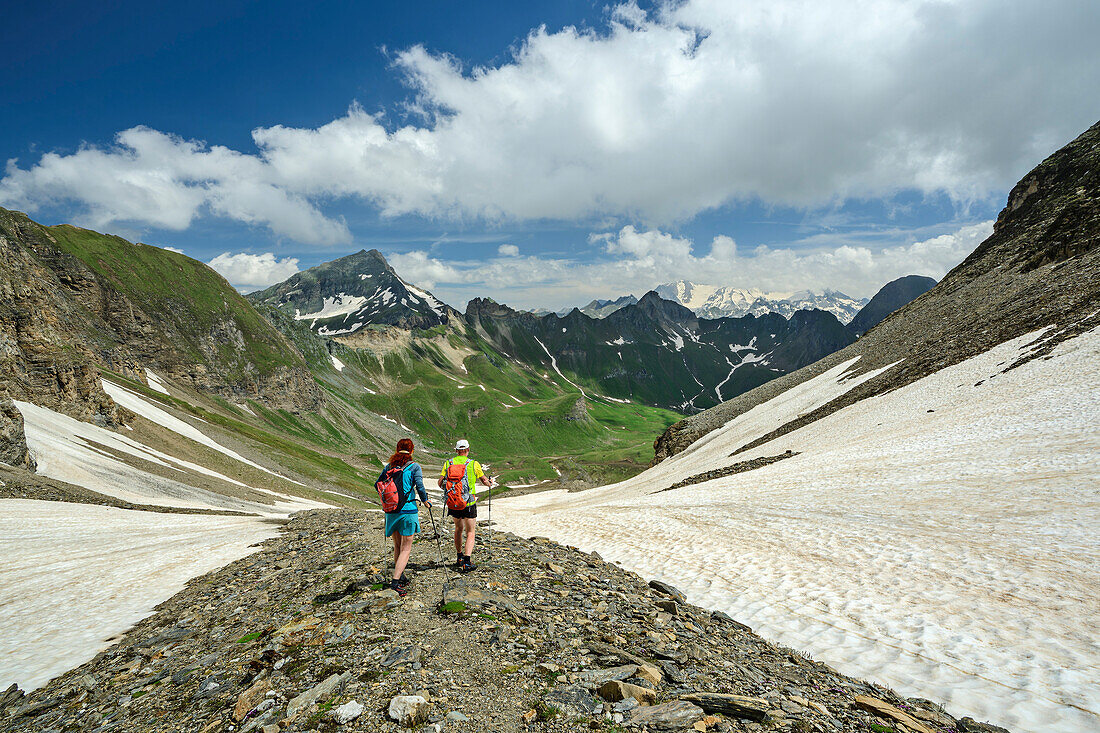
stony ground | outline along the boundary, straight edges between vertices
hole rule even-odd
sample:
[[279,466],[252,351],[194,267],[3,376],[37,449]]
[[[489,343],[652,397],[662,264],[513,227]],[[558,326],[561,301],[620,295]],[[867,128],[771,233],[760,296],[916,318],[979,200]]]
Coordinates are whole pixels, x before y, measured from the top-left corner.
[[[643,579],[591,555],[538,538],[531,540],[494,533],[491,550],[479,541],[477,571],[462,576],[443,563],[429,530],[414,546],[411,591],[402,599],[382,584],[392,552],[380,536],[381,515],[339,509],[299,513],[255,554],[196,580],[96,658],[27,696],[15,688],[0,693],[0,731],[263,731],[379,731],[415,728],[426,731],[714,730],[719,731],[1001,731],[965,718],[958,721],[929,701],[903,698],[885,689],[849,678],[794,651],[769,644],[732,619],[687,604],[676,589]],[[446,537],[441,542],[446,564],[454,559]]]

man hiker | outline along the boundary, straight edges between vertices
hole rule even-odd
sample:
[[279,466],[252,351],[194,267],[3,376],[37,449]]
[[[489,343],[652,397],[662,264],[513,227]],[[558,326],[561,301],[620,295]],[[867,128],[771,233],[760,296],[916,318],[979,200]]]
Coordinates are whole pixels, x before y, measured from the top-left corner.
[[469,458],[470,444],[465,438],[457,441],[455,448],[457,455],[447,460],[443,466],[438,484],[444,491],[449,515],[453,517],[455,524],[454,538],[457,558],[454,568],[460,572],[468,572],[476,569],[471,558],[475,543],[477,508],[477,486],[479,482],[487,487],[493,486],[479,463]]

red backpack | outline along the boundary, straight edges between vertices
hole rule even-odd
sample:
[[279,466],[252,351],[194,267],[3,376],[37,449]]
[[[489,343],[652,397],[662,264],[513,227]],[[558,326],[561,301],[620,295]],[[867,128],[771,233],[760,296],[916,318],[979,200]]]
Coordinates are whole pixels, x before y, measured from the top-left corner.
[[386,468],[376,486],[383,511],[387,513],[397,512],[407,501],[407,494],[404,488],[404,471],[411,463],[399,468]]
[[460,511],[466,509],[471,502],[472,496],[470,490],[467,473],[468,461],[462,464],[454,463],[453,459],[448,461],[444,478],[444,487],[446,505],[449,509]]

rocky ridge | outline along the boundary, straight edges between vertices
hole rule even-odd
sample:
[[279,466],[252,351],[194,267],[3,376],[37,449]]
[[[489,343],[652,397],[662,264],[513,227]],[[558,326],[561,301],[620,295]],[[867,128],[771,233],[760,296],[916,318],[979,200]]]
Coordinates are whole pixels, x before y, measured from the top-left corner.
[[645,580],[599,558],[543,539],[494,534],[490,554],[483,531],[474,574],[460,575],[442,564],[436,543],[424,534],[416,542],[410,567],[411,591],[404,599],[384,587],[386,561],[393,555],[381,536],[379,515],[336,509],[297,514],[253,555],[197,579],[95,658],[26,696],[15,685],[0,694],[0,731],[238,731],[242,732],[396,730],[412,727],[430,731],[573,731],[577,730],[794,731],[993,732],[1003,729],[950,715],[937,705],[847,677],[792,650],[771,645],[728,616],[692,606],[673,586]]
[[205,265],[180,254],[69,226],[44,227],[18,212],[0,209],[0,384],[0,397],[26,400],[99,425],[116,426],[124,417],[99,385],[101,369],[146,382],[145,367],[200,391],[234,399],[253,398],[279,409],[315,409],[323,399],[300,353],[219,276]]

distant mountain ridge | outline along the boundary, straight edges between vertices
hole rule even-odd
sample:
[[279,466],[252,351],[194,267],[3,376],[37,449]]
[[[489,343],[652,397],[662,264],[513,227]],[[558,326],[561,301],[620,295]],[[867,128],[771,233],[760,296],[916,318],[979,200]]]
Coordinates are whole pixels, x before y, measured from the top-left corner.
[[678,302],[694,311],[697,315],[708,318],[737,317],[748,315],[761,315],[772,312],[789,318],[795,311],[817,309],[832,313],[843,323],[847,324],[868,301],[864,299],[855,298],[838,291],[827,289],[819,294],[808,290],[789,293],[704,285],[685,280],[679,280],[658,286],[655,290],[661,297]]
[[469,329],[511,357],[555,371],[568,370],[572,379],[610,396],[688,412],[700,410],[813,361],[851,342],[854,338],[833,315],[822,311],[798,311],[790,320],[775,313],[737,318],[703,319],[685,307],[650,290],[638,302],[621,307],[603,318],[594,319],[575,308],[565,315],[550,314],[542,316],[514,310],[489,299],[477,298],[469,302],[464,318]]
[[[630,294],[613,300],[595,299],[583,307],[555,313],[518,311],[485,297],[471,300],[464,315],[442,304],[429,293],[401,278],[378,251],[359,252],[296,274],[285,282],[247,296],[258,305],[272,307],[324,337],[334,338],[352,348],[379,348],[369,329],[384,326],[420,332],[444,325],[472,351],[482,350],[479,340],[535,369],[556,371],[567,382],[617,400],[629,400],[683,412],[697,412],[810,363],[851,343],[856,336],[831,312],[811,306],[818,301],[835,308],[858,302],[831,291],[821,297],[806,293],[777,305],[760,292],[701,286],[685,281],[669,284],[664,290],[689,303],[711,305],[695,310],[652,290],[639,299]],[[711,311],[752,311],[739,316],[700,317],[698,310]]]

